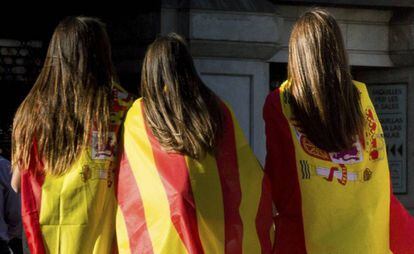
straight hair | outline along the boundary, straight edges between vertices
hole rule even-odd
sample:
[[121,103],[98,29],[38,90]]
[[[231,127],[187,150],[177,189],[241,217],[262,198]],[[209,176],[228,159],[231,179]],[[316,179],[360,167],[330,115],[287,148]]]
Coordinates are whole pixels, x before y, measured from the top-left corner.
[[173,33],[158,38],[150,45],[146,53],[142,69],[141,90],[144,103],[145,118],[154,135],[166,151],[177,152],[194,158],[199,159],[207,153],[214,153],[216,148],[219,135],[222,125],[222,114],[220,102],[217,96],[203,83],[194,66],[193,59],[183,38]]
[[289,43],[288,78],[290,83],[289,90],[295,125],[299,131],[306,135],[311,142],[321,149],[332,152],[342,151],[351,148],[363,131],[364,121],[360,103],[360,93],[353,83],[348,63],[347,56],[339,26],[333,16],[326,11],[319,9],[313,9],[303,14],[296,23],[293,28]]

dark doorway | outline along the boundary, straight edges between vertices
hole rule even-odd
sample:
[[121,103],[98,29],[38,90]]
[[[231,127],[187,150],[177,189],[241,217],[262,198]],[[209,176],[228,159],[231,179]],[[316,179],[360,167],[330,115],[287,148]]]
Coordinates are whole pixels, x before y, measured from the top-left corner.
[[287,63],[273,63],[273,62],[269,64],[269,79],[270,83],[269,86],[269,90],[272,91],[280,86],[287,78]]

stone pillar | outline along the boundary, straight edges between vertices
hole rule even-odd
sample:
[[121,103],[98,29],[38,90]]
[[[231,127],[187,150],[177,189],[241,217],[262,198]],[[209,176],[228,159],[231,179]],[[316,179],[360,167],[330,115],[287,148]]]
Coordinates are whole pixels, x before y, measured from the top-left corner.
[[[355,73],[358,80],[362,80],[369,85],[379,85],[406,84],[408,93],[407,96],[407,138],[407,146],[404,150],[407,159],[406,164],[407,165],[406,172],[406,193],[397,194],[397,196],[407,209],[414,215],[414,144],[414,105],[409,98],[414,98],[414,67],[402,67],[400,68],[396,68],[372,70],[367,70]],[[389,148],[387,152],[391,153]]]
[[389,36],[390,52],[391,59],[396,66],[414,66],[414,11],[410,10],[401,10],[395,11],[390,23],[390,32]]
[[[217,1],[212,4],[205,1],[189,1],[185,7],[178,5],[164,4],[161,11],[161,33],[166,34],[173,31],[183,35],[187,38],[197,69],[205,83],[232,107],[235,114],[245,135],[259,159],[263,164],[265,156],[265,145],[264,124],[262,118],[262,109],[266,95],[269,91],[269,66],[268,61],[276,52],[279,48],[280,32],[283,20],[270,8],[261,8],[266,5],[266,1],[241,1],[245,4],[232,5],[232,1]],[[250,13],[248,8],[252,8]]]
[[379,85],[382,84],[390,85],[395,84],[407,84],[407,140],[406,155],[407,159],[406,184],[406,193],[402,193],[397,195],[399,199],[410,211],[414,216],[414,139],[414,105],[411,101],[414,96],[414,11],[410,10],[395,10],[389,24],[389,52],[394,68],[375,69],[360,71],[355,74],[357,78],[369,84]]

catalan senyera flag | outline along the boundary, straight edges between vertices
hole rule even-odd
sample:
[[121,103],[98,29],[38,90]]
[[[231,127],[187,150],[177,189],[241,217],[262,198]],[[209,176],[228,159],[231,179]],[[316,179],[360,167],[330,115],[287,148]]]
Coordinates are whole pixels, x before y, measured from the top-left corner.
[[266,125],[267,153],[265,170],[269,175],[272,185],[272,195],[278,214],[275,220],[276,229],[275,246],[275,253],[293,253],[384,254],[388,253],[401,254],[414,253],[414,220],[392,194],[385,142],[381,126],[364,83],[354,82],[361,95],[361,106],[365,119],[364,136],[348,151],[333,153],[326,152],[313,145],[306,136],[299,132],[292,123],[292,114],[288,89],[290,82],[285,82],[282,86],[268,96],[264,109],[264,117]]
[[124,125],[123,150],[118,178],[117,193],[119,208],[117,214],[117,240],[119,253],[162,254],[204,254],[271,253],[272,210],[269,183],[250,148],[230,110],[223,104],[225,119],[221,137],[215,156],[208,154],[201,160],[195,160],[184,155],[164,151],[144,120],[143,99],[138,99],[128,112]]
[[98,147],[97,132],[92,132],[90,146],[85,148],[79,158],[63,176],[53,176],[44,173],[42,161],[37,151],[37,145],[34,141],[29,168],[21,172],[21,181],[22,218],[29,248],[31,254],[57,253],[62,254],[100,254],[111,253],[116,250],[115,227],[115,213],[117,208],[114,188],[115,170],[118,166],[116,156],[119,130],[126,112],[132,103],[132,98],[121,88],[117,86],[113,89],[113,103],[111,111],[111,130],[109,134],[110,140],[107,146],[102,149]]

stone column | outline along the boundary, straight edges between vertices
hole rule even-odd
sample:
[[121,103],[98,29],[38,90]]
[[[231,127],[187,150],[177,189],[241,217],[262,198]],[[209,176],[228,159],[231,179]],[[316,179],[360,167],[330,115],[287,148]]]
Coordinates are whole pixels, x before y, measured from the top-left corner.
[[397,195],[400,200],[410,211],[414,216],[414,127],[414,103],[411,102],[414,97],[414,11],[408,10],[395,10],[389,24],[389,49],[390,59],[392,60],[394,67],[390,68],[367,70],[356,73],[358,78],[369,84],[385,84],[389,85],[396,84],[407,84],[407,146],[405,150],[407,159],[407,176],[406,185],[407,183],[406,193],[399,194]]

